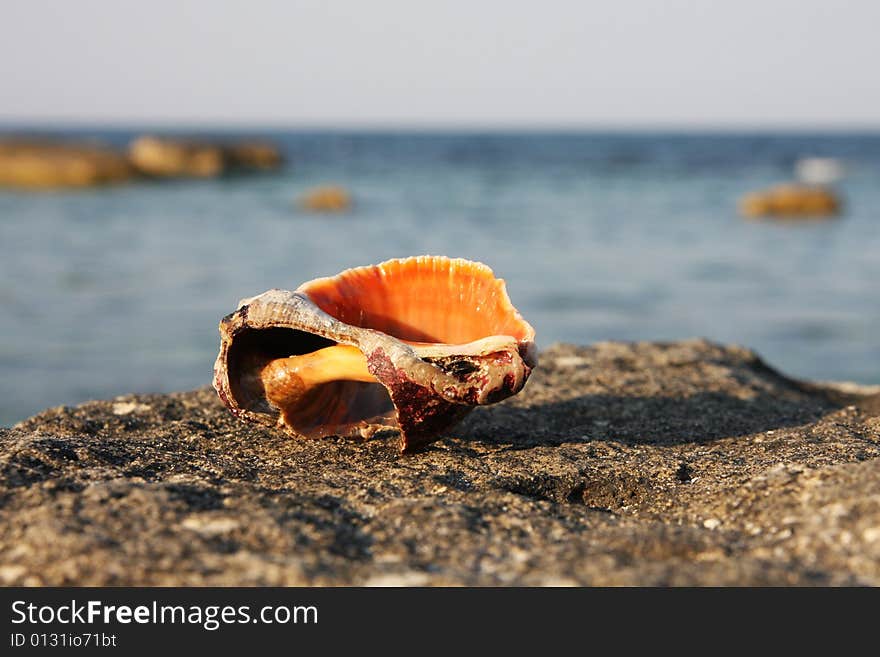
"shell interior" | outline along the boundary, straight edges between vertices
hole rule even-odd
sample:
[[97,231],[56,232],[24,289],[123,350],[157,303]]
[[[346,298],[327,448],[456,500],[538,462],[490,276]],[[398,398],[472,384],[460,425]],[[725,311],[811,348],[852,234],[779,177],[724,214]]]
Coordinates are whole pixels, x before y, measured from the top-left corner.
[[367,435],[380,427],[396,427],[394,407],[388,391],[379,383],[340,380],[319,385],[309,392],[295,408],[275,408],[268,401],[263,381],[259,373],[266,364],[275,359],[310,353],[322,348],[334,345],[334,341],[300,330],[278,327],[262,329],[246,329],[237,335],[228,354],[230,388],[238,403],[248,411],[269,415],[281,415],[282,424],[307,437],[321,437],[331,435],[345,435],[354,432]]
[[343,322],[359,327],[378,330],[404,341],[424,343],[466,344],[489,336],[508,335],[519,340],[533,337],[534,331],[522,319],[510,303],[503,280],[497,279],[486,265],[465,260],[422,256],[403,260],[394,260],[375,266],[355,268],[334,277],[319,279],[302,285],[298,290],[305,293],[324,311]]

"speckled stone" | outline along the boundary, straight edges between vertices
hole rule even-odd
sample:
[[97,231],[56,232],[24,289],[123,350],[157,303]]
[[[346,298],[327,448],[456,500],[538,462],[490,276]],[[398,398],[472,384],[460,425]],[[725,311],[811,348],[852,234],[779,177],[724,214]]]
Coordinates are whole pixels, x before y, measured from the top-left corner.
[[478,409],[450,435],[415,455],[399,456],[396,440],[294,440],[280,432],[243,424],[231,416],[210,389],[167,395],[134,395],[46,411],[10,429],[0,429],[0,583],[39,585],[699,585],[880,584],[880,419],[877,398],[838,388],[796,382],[772,370],[748,350],[695,340],[676,343],[602,343],[589,347],[554,345],[541,354],[541,364],[521,394],[498,405]]

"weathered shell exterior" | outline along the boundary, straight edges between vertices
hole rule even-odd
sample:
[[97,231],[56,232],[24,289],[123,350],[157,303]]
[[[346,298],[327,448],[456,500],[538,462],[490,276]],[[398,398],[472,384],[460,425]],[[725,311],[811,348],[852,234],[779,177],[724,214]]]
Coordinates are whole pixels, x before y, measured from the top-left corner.
[[[279,426],[292,433],[307,436],[368,436],[382,430],[399,430],[401,452],[411,451],[433,440],[477,405],[495,403],[520,391],[537,363],[533,329],[512,306],[503,283],[486,265],[465,260],[434,256],[419,256],[348,270],[334,277],[315,279],[292,291],[274,289],[240,302],[238,309],[220,322],[221,346],[215,366],[214,386],[223,402],[241,419]],[[271,359],[312,352],[334,344],[353,345],[365,355],[368,370],[380,383],[340,380],[321,385],[293,412],[281,413],[266,397],[254,365]]]

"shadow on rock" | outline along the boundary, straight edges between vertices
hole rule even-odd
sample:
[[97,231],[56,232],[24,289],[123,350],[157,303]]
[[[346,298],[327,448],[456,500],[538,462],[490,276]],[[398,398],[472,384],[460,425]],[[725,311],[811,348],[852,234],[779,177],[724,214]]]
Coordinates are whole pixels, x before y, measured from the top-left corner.
[[571,399],[531,406],[502,405],[477,409],[461,426],[457,434],[463,440],[521,448],[596,440],[608,440],[630,445],[644,444],[667,445],[710,442],[719,439],[745,436],[813,422],[841,406],[818,396],[809,400],[788,400],[766,395],[746,399],[719,392],[701,392],[683,398],[600,395],[585,395]]

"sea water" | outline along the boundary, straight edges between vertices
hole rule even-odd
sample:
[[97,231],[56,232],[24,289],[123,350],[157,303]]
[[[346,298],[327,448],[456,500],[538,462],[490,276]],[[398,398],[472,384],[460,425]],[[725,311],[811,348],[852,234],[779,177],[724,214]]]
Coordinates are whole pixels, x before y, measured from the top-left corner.
[[[324,132],[263,134],[283,148],[289,163],[281,172],[210,180],[143,182],[98,189],[46,193],[0,192],[0,425],[9,425],[45,407],[128,393],[182,390],[208,384],[219,341],[217,323],[240,299],[274,287],[293,288],[306,280],[398,256],[442,254],[484,261],[506,280],[513,303],[536,328],[540,347],[560,340],[584,345],[601,340],[673,340],[697,336],[751,347],[772,365],[795,377],[880,383],[880,135],[712,134],[399,134]],[[739,196],[791,178],[796,163],[803,157],[833,157],[844,163],[846,176],[836,186],[846,205],[840,219],[807,223],[746,221],[736,214]],[[328,183],[345,185],[355,200],[351,211],[336,215],[306,213],[295,202],[309,187]],[[67,136],[102,138],[121,145],[144,130],[104,132],[82,130]]]

